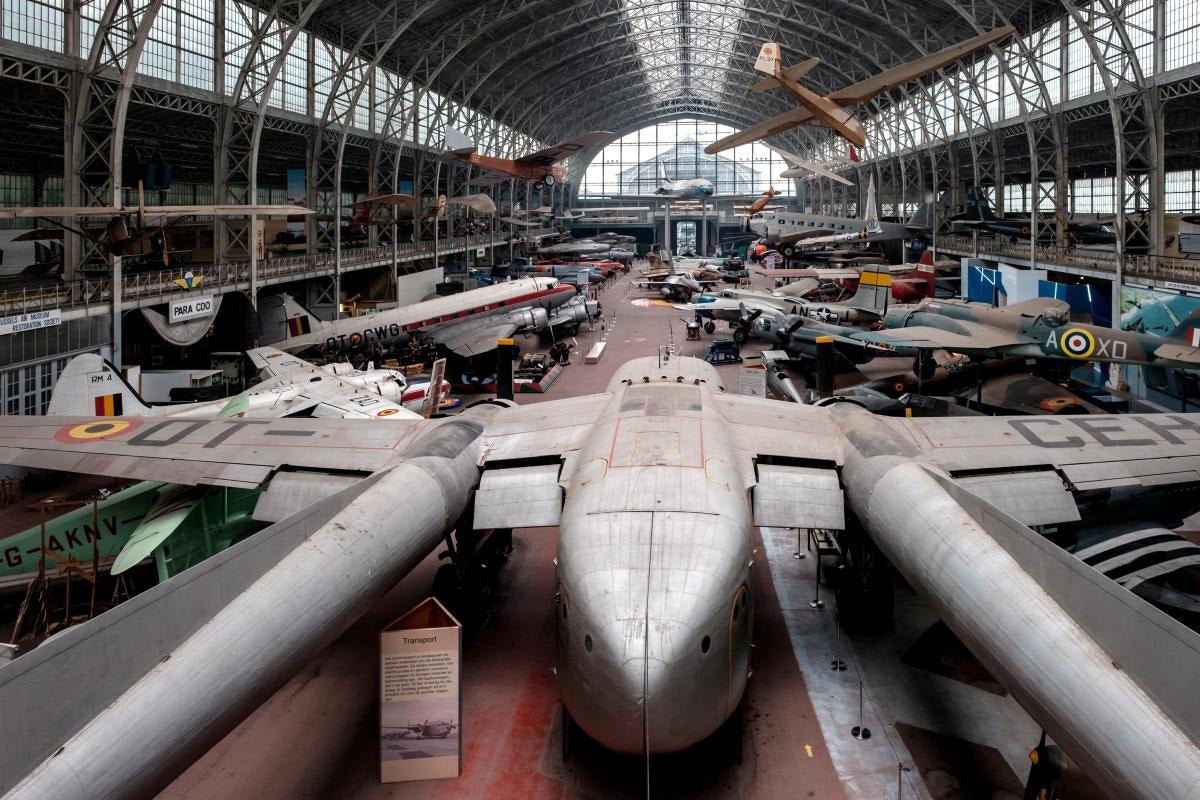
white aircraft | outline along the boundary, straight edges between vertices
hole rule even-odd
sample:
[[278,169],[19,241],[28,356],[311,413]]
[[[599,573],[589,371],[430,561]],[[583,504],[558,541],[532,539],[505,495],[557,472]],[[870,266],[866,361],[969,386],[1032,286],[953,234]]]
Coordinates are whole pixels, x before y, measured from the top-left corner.
[[[261,370],[262,382],[233,397],[193,403],[148,404],[111,364],[96,354],[78,355],[67,365],[55,386],[48,409],[48,414],[77,415],[159,417],[194,419],[308,417],[418,419],[428,390],[428,383],[408,384],[401,372],[388,369],[355,370],[349,363],[336,363],[319,367],[269,346],[247,352],[251,360]],[[439,396],[445,397],[450,387],[444,382]]]
[[847,185],[852,185],[851,181],[821,165],[807,161],[792,153],[768,144],[767,147],[784,159],[792,167],[780,173],[778,177],[787,178],[805,178],[815,176],[825,177],[831,180]]
[[288,314],[287,326],[293,336],[275,344],[280,350],[294,353],[319,348],[329,352],[340,352],[381,344],[405,344],[416,332],[424,333],[449,352],[462,357],[470,357],[493,351],[498,338],[507,338],[519,329],[540,332],[562,325],[572,326],[600,316],[599,304],[579,297],[574,287],[550,278],[537,277],[509,281],[369,315],[324,322],[315,318],[288,298],[283,301]]
[[711,197],[715,195],[715,188],[711,180],[700,178],[673,180],[668,177],[665,162],[661,161],[657,162],[659,170],[659,177],[662,182],[655,192],[655,196],[671,199],[698,199]]

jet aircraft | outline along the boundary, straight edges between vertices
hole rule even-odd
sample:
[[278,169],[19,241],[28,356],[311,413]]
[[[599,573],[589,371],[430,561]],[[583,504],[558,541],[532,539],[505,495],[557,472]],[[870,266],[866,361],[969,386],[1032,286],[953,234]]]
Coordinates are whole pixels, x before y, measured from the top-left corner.
[[458,130],[447,127],[445,137],[446,150],[460,161],[476,165],[486,170],[533,182],[534,188],[552,187],[565,178],[565,170],[555,165],[580,151],[602,144],[612,138],[612,132],[595,131],[579,135],[551,147],[514,159],[505,159],[478,154],[475,142]]
[[781,51],[777,44],[769,42],[763,45],[754,68],[769,75],[750,88],[753,93],[783,87],[800,103],[801,107],[725,137],[707,146],[704,152],[712,154],[740,145],[772,137],[811,121],[818,121],[827,125],[848,141],[861,147],[866,145],[865,129],[846,108],[860,105],[875,96],[928,74],[957,61],[978,49],[999,41],[1014,32],[1014,27],[1005,26],[982,34],[940,51],[892,68],[826,96],[822,96],[796,82],[820,63],[818,59],[813,58],[787,68],[782,68]]
[[[1028,216],[1018,219],[996,217],[986,195],[977,187],[971,187],[966,194],[966,219],[952,219],[952,225],[969,226],[985,232],[1011,237],[1014,242],[1022,239],[1029,240],[1032,225]],[[1067,236],[1075,243],[1086,244],[1114,244],[1116,240],[1115,230],[1109,225],[1101,223],[1085,223],[1068,221],[1066,227]],[[1056,236],[1054,225],[1039,218],[1037,236],[1038,241],[1052,241]]]
[[773,146],[767,146],[779,155],[791,166],[779,174],[779,177],[791,179],[796,178],[805,178],[813,176],[824,177],[845,185],[853,185],[850,180],[821,165],[803,159],[796,155]]
[[[1095,361],[1136,364],[1184,369],[1200,369],[1200,311],[1188,317],[1170,334],[1164,337],[1070,322],[1070,306],[1063,301],[1049,298],[1036,298],[998,308],[986,304],[957,300],[926,300],[914,305],[893,306],[884,317],[884,330],[856,332],[852,337],[863,341],[930,350],[942,349],[982,358],[1017,356],[1058,359],[1080,362]],[[927,374],[931,368],[918,362],[914,371]]]

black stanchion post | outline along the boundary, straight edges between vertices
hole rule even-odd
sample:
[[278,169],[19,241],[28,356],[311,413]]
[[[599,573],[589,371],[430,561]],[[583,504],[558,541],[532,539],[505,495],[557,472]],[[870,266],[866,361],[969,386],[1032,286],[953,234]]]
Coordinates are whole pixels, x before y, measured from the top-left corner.
[[833,390],[833,336],[824,335],[816,337],[817,371],[817,393],[820,398],[826,398],[832,396]]
[[497,340],[496,355],[497,359],[496,374],[496,395],[498,399],[512,400],[514,396],[513,387],[513,369],[512,364],[514,352],[514,341],[509,338]]

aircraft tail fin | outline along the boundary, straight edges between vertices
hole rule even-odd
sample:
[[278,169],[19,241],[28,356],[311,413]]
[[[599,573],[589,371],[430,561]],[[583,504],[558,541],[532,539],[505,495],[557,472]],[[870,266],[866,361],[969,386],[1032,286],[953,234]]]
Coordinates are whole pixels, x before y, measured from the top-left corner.
[[47,414],[78,416],[143,416],[151,410],[137,392],[124,378],[115,366],[97,354],[82,354],[72,359],[64,369],[54,387]]
[[1181,320],[1179,324],[1164,338],[1168,341],[1179,343],[1195,348],[1200,348],[1200,309]]
[[873,176],[871,176],[868,186],[867,200],[864,209],[864,217],[866,221],[866,232],[869,234],[879,233],[881,229],[879,218],[875,187]]
[[994,220],[996,218],[992,210],[991,203],[983,192],[979,187],[972,187],[967,191],[966,209],[968,217],[973,220],[980,221]]
[[665,161],[659,159],[657,162],[659,174],[659,180],[664,183],[670,181],[670,178],[668,174]]
[[892,296],[892,279],[889,265],[867,265],[861,272],[856,293],[846,304],[852,307],[877,313],[882,316],[886,311]]
[[260,302],[259,316],[262,333],[260,343],[264,345],[278,343],[287,339],[305,335],[320,330],[324,323],[312,314],[289,294],[283,293],[278,295],[264,296]]
[[775,77],[781,68],[781,51],[779,45],[773,42],[765,42],[761,48],[754,66],[755,70]]
[[477,148],[476,144],[470,137],[454,128],[447,127],[445,133],[445,149],[449,152],[462,155],[468,155],[474,152]]

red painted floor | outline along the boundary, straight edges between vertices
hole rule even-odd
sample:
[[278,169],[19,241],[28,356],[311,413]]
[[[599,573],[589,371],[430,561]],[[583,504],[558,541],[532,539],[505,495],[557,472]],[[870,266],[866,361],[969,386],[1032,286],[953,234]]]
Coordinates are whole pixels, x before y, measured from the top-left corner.
[[[575,742],[569,762],[561,759],[558,693],[552,669],[554,654],[553,613],[555,528],[517,531],[514,555],[502,571],[493,620],[465,647],[463,695],[464,773],[459,779],[383,785],[378,782],[377,635],[382,627],[428,595],[438,562],[432,555],[358,623],[167,788],[163,798],[487,798],[666,798],[841,798],[845,796],[818,725],[759,543],[756,630],[753,672],[743,714],[740,764],[735,733],[720,732],[686,753],[653,759],[648,772],[642,759],[614,755],[592,744]],[[572,364],[547,395],[519,395],[521,404],[603,391],[613,370],[630,357],[655,354],[674,325],[674,341],[682,355],[704,355],[712,337],[685,343],[681,312],[669,307],[633,305],[630,301],[646,293],[628,289],[629,276],[601,294],[607,318],[609,349],[600,365],[583,365],[583,355],[600,333],[582,334]],[[720,368],[729,387],[736,387],[738,365]]]

